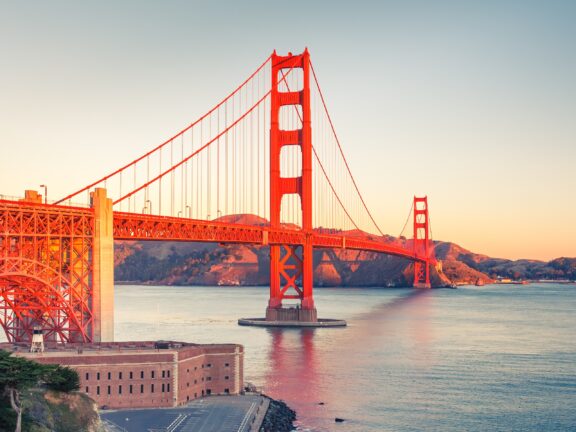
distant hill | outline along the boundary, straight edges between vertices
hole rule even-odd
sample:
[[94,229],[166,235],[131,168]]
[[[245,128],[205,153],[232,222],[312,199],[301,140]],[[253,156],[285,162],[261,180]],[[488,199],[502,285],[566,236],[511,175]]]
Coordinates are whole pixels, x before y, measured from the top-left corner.
[[[115,243],[115,277],[117,282],[128,282],[148,284],[187,285],[267,285],[269,280],[269,259],[267,247],[248,245],[206,243],[119,241]],[[471,252],[454,243],[446,242],[435,242],[436,257],[442,261],[442,270],[440,274],[433,268],[432,281],[434,287],[449,283],[489,283],[498,277],[517,279],[576,279],[576,258],[559,258],[549,262],[530,260],[520,260],[516,261],[494,258]],[[370,252],[335,249],[317,249],[314,254],[314,279],[317,286],[411,286],[413,275],[413,265],[409,260]],[[265,224],[265,220],[249,215],[235,215],[224,218],[228,222],[236,223]],[[405,240],[386,236],[383,240],[401,242]]]
[[473,278],[476,274],[481,274],[491,279],[499,277],[514,279],[531,280],[545,279],[558,280],[576,280],[576,258],[568,258],[564,257],[555,259],[548,262],[527,259],[513,260],[494,258],[471,252],[453,243],[443,242],[437,244],[435,249],[437,257],[444,262],[444,273],[454,281],[465,281],[466,275]]

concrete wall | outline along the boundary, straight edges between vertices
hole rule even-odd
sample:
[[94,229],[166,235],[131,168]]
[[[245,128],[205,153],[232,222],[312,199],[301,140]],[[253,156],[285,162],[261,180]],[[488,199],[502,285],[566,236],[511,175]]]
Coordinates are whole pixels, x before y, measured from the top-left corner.
[[93,254],[93,297],[94,331],[93,342],[109,342],[114,340],[114,252],[112,199],[107,198],[106,189],[96,188],[91,197],[95,215]]

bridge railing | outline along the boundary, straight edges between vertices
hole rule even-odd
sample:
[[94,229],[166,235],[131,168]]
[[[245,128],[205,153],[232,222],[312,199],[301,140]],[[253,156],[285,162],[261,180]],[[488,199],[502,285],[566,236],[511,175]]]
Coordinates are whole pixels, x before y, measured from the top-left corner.
[[13,201],[18,201],[24,197],[6,195],[2,194],[0,194],[0,200]]

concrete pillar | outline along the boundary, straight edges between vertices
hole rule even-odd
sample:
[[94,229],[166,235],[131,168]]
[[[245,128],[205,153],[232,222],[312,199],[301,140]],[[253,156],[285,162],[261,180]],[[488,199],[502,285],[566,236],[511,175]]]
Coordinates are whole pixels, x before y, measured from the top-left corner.
[[91,200],[95,218],[94,227],[93,260],[93,282],[94,342],[110,342],[114,340],[114,252],[112,199],[107,198],[106,188],[96,188],[91,195]]

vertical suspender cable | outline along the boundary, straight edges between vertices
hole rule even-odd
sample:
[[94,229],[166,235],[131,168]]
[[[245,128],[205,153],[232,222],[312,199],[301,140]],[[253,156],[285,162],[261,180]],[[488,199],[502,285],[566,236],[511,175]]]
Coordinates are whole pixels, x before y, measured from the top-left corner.
[[[220,217],[220,138],[218,138],[217,143],[216,171],[216,218]],[[217,133],[220,137],[220,109],[217,112]]]
[[[206,153],[207,159],[207,219],[209,220],[211,217],[211,178],[211,146],[209,146]],[[212,115],[209,119],[209,139],[213,138],[212,137]]]
[[[228,142],[229,132],[226,132],[225,137],[225,165],[224,163],[225,188],[224,192],[225,196],[225,201],[224,205],[225,209],[225,214],[228,215],[228,173],[229,169],[228,162]],[[224,127],[227,128],[228,126],[228,104],[226,101],[225,110],[225,116],[224,123],[225,123]]]
[[[162,179],[159,180],[158,197],[158,214],[161,215],[162,213]],[[160,149],[159,152],[159,171],[162,172],[162,149]]]
[[[260,208],[260,153],[260,105],[257,109],[256,134],[256,161],[257,159],[256,168],[256,204],[257,202],[256,210],[256,214],[261,217]],[[257,97],[260,98],[260,75],[257,75]]]

